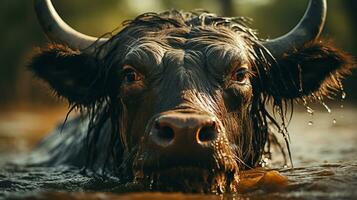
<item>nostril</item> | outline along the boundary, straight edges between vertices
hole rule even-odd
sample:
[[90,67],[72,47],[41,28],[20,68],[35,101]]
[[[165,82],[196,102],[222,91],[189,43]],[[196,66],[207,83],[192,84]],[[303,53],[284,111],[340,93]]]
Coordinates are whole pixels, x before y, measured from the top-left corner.
[[158,133],[158,137],[162,139],[163,140],[165,140],[170,141],[174,139],[174,131],[169,127],[161,127],[163,128],[159,129]]
[[155,142],[156,143],[161,146],[166,146],[170,144],[174,139],[175,136],[174,133],[173,129],[167,126],[160,126],[159,123],[156,123],[155,126],[155,130],[153,133],[153,139]]
[[199,129],[201,130],[196,134],[198,134],[197,136],[198,142],[209,142],[215,140],[217,137],[217,130],[215,124],[212,125],[203,127],[203,128]]

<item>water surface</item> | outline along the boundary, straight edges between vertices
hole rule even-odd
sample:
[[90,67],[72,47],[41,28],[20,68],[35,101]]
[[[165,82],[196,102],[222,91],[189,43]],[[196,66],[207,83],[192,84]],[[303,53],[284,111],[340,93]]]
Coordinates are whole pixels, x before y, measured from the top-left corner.
[[24,155],[48,132],[57,124],[63,120],[67,110],[62,108],[50,109],[33,109],[21,108],[4,110],[0,115],[0,198],[17,199],[122,199],[126,200],[147,199],[170,199],[174,200],[187,199],[201,200],[206,199],[347,199],[357,199],[357,108],[345,104],[343,109],[337,105],[332,108],[332,114],[325,110],[315,111],[312,117],[302,108],[294,114],[293,119],[289,126],[289,131],[291,135],[291,146],[293,158],[294,168],[283,168],[279,158],[269,162],[270,169],[256,169],[242,173],[241,190],[239,195],[224,195],[226,196],[173,193],[147,193],[143,192],[123,193],[129,186],[118,186],[118,181],[114,177],[105,179],[96,176],[84,175],[80,169],[72,168],[67,166],[47,167],[37,167],[12,165],[7,163],[19,159]]

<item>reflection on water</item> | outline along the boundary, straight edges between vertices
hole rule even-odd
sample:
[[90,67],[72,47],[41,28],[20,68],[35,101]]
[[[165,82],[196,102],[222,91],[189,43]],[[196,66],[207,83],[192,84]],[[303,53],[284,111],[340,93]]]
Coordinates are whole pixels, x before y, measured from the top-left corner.
[[[306,111],[295,112],[294,117],[289,127],[292,142],[291,146],[295,168],[291,169],[278,168],[274,170],[258,169],[242,172],[241,177],[240,194],[235,196],[195,195],[176,193],[167,194],[163,193],[120,193],[123,189],[131,186],[119,186],[115,178],[103,179],[99,177],[83,175],[79,169],[62,166],[55,167],[30,167],[18,166],[4,163],[15,160],[27,151],[48,131],[64,118],[66,110],[61,108],[48,110],[38,109],[27,111],[12,110],[0,113],[0,167],[0,198],[26,199],[126,199],[130,200],[143,199],[171,199],[175,200],[184,199],[322,199],[357,199],[357,120],[357,108],[345,105],[343,109],[332,110],[332,113],[321,111],[315,111],[312,119]],[[271,167],[281,166],[276,161]],[[313,124],[309,125],[310,120]]]

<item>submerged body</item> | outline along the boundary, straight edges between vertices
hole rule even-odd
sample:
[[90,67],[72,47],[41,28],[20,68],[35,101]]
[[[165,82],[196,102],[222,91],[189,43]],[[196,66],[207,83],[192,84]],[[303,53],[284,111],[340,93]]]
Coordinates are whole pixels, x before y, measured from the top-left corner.
[[[357,136],[354,131],[357,127],[355,122],[357,110],[351,105],[344,103],[345,109],[340,109],[338,105],[329,105],[333,114],[329,114],[326,110],[317,111],[320,105],[310,105],[315,110],[314,117],[314,125],[308,125],[309,117],[305,110],[298,110],[294,112],[294,119],[289,126],[289,132],[298,134],[291,134],[294,169],[277,169],[281,175],[288,179],[287,185],[280,181],[278,177],[270,176],[263,176],[267,171],[259,168],[247,172],[243,171],[240,172],[239,194],[234,198],[267,199],[289,199],[293,198],[302,199],[354,199],[357,194],[355,190],[357,175],[357,164],[355,158],[357,151],[356,147]],[[168,199],[177,200],[182,198],[199,200],[210,199],[218,199],[222,197],[205,194],[155,193],[136,192],[144,189],[133,184],[122,184],[114,177],[109,175],[105,177],[92,174],[85,174],[82,168],[71,167],[67,164],[53,164],[45,165],[44,163],[35,165],[6,165],[2,163],[19,159],[18,151],[24,148],[22,145],[29,132],[18,135],[18,129],[32,130],[30,136],[40,138],[39,132],[43,134],[43,122],[48,120],[48,116],[43,115],[43,110],[37,111],[31,110],[30,114],[27,110],[0,113],[0,133],[4,135],[4,123],[14,123],[22,128],[8,130],[7,135],[15,136],[12,143],[0,135],[1,138],[8,142],[9,146],[0,146],[3,150],[0,155],[1,171],[0,198],[21,199],[26,197],[36,199],[95,199],[100,198],[123,199]],[[48,146],[43,145],[47,142],[41,142],[42,145],[35,150],[37,155],[33,157],[34,161],[42,162],[58,151],[67,152],[67,156],[76,151],[74,145],[67,149],[63,148],[54,148],[54,151],[48,152]],[[47,141],[52,144],[57,143],[58,147],[67,143],[65,139],[73,133],[69,131],[60,133],[59,129]],[[65,110],[51,112],[51,116],[57,116],[51,120],[51,124],[64,118]],[[21,149],[16,149],[17,154],[13,157],[4,156],[14,152],[13,146]],[[337,121],[336,125],[332,123],[334,117]],[[282,163],[270,165],[280,167]],[[230,199],[229,193],[225,198]],[[22,124],[17,123],[21,119]],[[30,152],[22,152],[26,155]],[[34,139],[30,138],[31,144]],[[129,191],[133,193],[125,194]]]
[[[39,146],[51,152],[50,156],[39,163],[49,165],[66,164],[101,172],[110,172],[122,182],[141,185],[148,190],[222,193],[239,191],[239,170],[259,166],[262,156],[270,156],[271,145],[279,145],[283,153],[289,152],[276,140],[279,133],[287,140],[286,122],[285,115],[288,103],[298,99],[321,98],[330,94],[331,90],[341,88],[340,78],[349,73],[353,66],[352,59],[342,51],[318,39],[325,19],[326,0],[311,0],[305,16],[294,30],[283,37],[270,41],[261,41],[241,18],[219,17],[210,13],[189,13],[172,10],[158,14],[144,14],[125,24],[124,29],[111,38],[94,40],[79,34],[65,25],[49,9],[52,5],[49,0],[37,0],[36,4],[40,20],[48,36],[55,41],[66,44],[52,44],[34,57],[30,67],[38,77],[48,82],[58,95],[66,98],[75,107],[81,108],[84,116],[67,122],[62,130],[66,136],[62,142],[54,138],[61,137],[53,134]],[[273,110],[279,115],[277,120],[267,109],[268,103],[273,103]],[[48,20],[48,14],[55,16]]]

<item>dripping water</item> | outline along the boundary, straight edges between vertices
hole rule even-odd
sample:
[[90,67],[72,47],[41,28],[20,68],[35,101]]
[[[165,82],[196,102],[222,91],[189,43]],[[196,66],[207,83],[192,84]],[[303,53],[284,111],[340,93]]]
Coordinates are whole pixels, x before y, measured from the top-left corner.
[[339,88],[341,92],[341,101],[344,101],[345,100],[347,95],[345,91],[342,83],[340,79],[338,79]]
[[[344,109],[344,102],[347,96],[346,92],[345,91],[342,83],[340,79],[338,79],[338,82],[341,93],[341,97],[340,102],[341,102],[340,109]],[[342,119],[344,118],[343,113],[342,111],[340,117]]]
[[311,126],[313,125],[313,121],[314,111],[308,104],[306,99],[304,97],[303,99],[303,103],[305,107],[306,111],[309,115],[310,116],[310,120],[308,121],[308,125]]
[[152,190],[153,190],[154,180],[155,176],[154,178],[154,174],[153,173],[150,177],[149,189]]
[[326,109],[329,114],[333,113],[332,112],[328,105],[326,104],[321,96],[319,96],[318,99],[319,103]]
[[333,119],[333,124],[336,124],[337,122],[337,120],[335,119]]
[[325,102],[321,101],[322,105],[324,106],[327,111],[327,112],[331,114],[332,112],[330,108],[329,107]]
[[347,95],[346,92],[342,91],[342,93],[341,97],[342,101],[345,100]]

